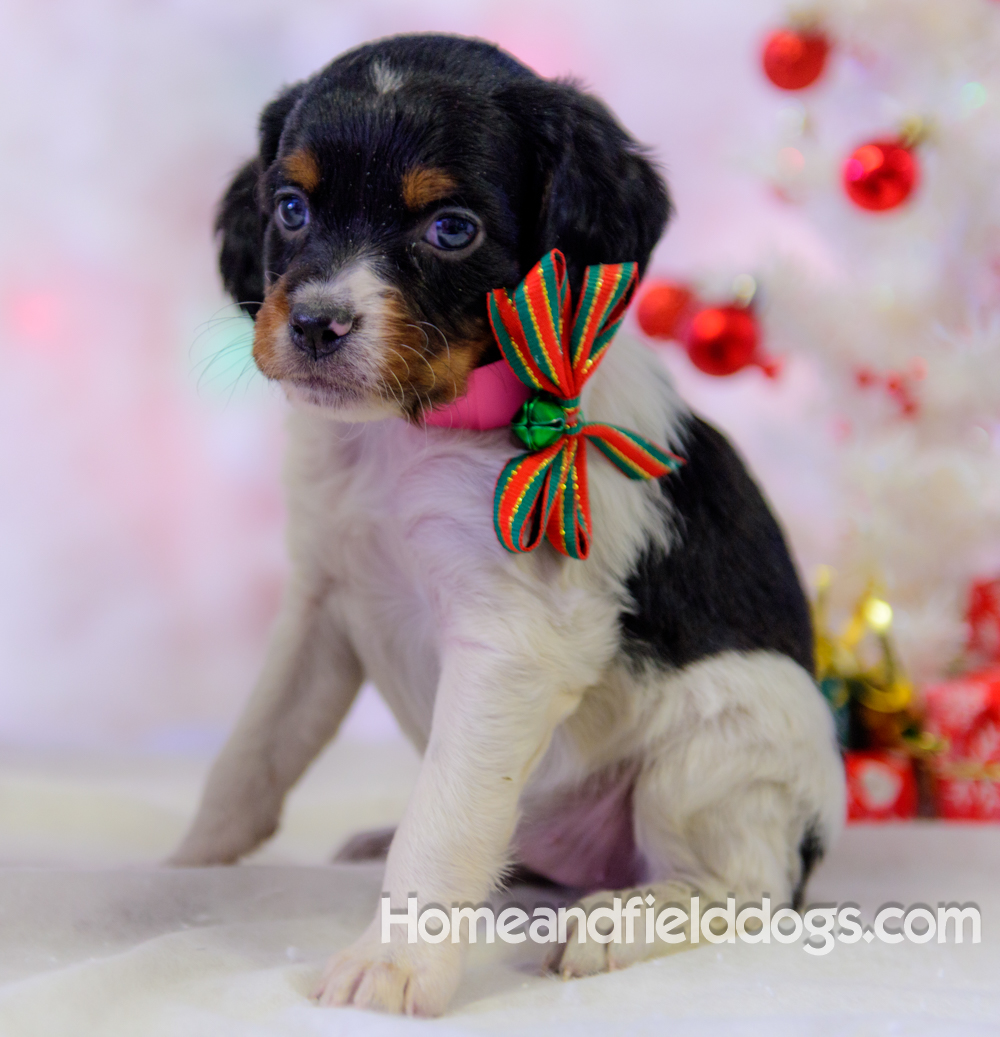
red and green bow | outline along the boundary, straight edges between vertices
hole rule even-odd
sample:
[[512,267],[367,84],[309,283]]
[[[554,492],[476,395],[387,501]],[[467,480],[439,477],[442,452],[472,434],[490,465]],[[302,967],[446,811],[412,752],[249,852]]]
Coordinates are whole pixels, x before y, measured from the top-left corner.
[[529,450],[509,461],[498,478],[494,502],[495,531],[502,545],[511,552],[531,552],[547,537],[558,552],[582,560],[589,555],[591,528],[585,440],[589,440],[630,479],[653,479],[677,470],[683,461],[639,435],[613,425],[584,421],[580,408],[581,389],[598,366],[623,319],[637,281],[635,263],[590,266],[586,269],[579,303],[574,317],[563,255],[555,249],[546,255],[512,293],[503,288],[489,293],[489,318],[501,351],[520,381],[537,391],[524,405],[510,427]]

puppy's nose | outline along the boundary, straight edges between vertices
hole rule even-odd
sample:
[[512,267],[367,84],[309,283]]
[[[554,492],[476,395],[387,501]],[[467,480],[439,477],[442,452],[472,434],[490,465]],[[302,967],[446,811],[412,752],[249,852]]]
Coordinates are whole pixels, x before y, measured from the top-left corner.
[[355,318],[344,310],[316,310],[305,307],[295,307],[289,318],[289,333],[293,344],[317,360],[328,356],[337,351],[344,339],[354,326]]

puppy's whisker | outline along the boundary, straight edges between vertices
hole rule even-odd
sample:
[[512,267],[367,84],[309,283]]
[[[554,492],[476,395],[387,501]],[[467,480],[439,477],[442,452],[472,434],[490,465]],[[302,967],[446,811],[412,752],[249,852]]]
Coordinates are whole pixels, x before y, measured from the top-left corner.
[[428,326],[438,333],[440,336],[444,345],[448,357],[449,367],[451,363],[451,359],[450,346],[447,338],[441,329],[431,322],[421,321],[419,324]]
[[[405,409],[405,392],[395,372],[390,369],[390,372],[395,380],[400,391],[400,397],[397,402],[402,409]],[[406,368],[408,381],[410,376],[409,366],[403,357],[391,346],[385,347],[395,354],[402,362]]]
[[[432,378],[431,391],[436,386],[437,376],[434,369],[425,356],[413,347],[401,341],[398,345],[413,352],[424,362],[431,374]],[[422,331],[416,325],[408,324],[407,327],[412,327]],[[429,345],[429,341],[424,331],[423,333],[425,338],[425,342]]]
[[234,318],[243,318],[247,315],[239,308],[243,305],[253,303],[253,299],[244,303],[238,302],[228,303],[215,311],[207,318],[206,323],[219,319],[229,311],[228,316]]
[[429,350],[429,338],[426,332],[419,325],[413,324],[407,324],[406,327],[412,327],[419,331],[423,335],[425,344],[425,350]]
[[[390,373],[396,382],[400,394],[398,398],[392,392],[392,399],[398,404],[401,409],[405,410],[405,392],[401,383],[395,373],[390,370]],[[382,386],[391,393],[391,388],[383,380]]]
[[[211,318],[194,328],[195,333],[188,347],[188,355],[189,361],[199,348],[206,337],[216,334],[227,325],[234,325],[240,328],[244,328],[244,319],[234,315]],[[253,332],[249,329],[245,329],[236,341],[245,342],[248,331],[251,337]]]
[[228,314],[214,315],[197,326],[195,330],[200,332],[207,328],[215,327],[230,322],[243,323],[248,319],[246,315],[241,313],[232,313]]
[[449,404],[459,397],[459,389],[454,374],[453,360],[447,336],[444,333],[438,326],[430,322],[423,321],[419,323],[426,325],[436,331],[441,338],[444,344],[447,357],[448,372],[451,379],[452,391],[452,395]]
[[404,357],[392,346],[387,346],[386,348],[396,355],[406,368],[406,372],[408,380],[410,377],[410,371],[409,366]]
[[[192,372],[196,377],[196,388],[200,391],[204,383],[214,368],[223,361],[245,353],[248,341],[241,341],[228,344],[195,365]],[[252,356],[244,362],[244,371],[253,361]]]
[[251,357],[244,365],[233,384],[227,398],[227,407],[231,404],[234,396],[238,387],[253,365],[253,361]]
[[196,363],[202,364],[206,359],[210,359],[221,354],[237,349],[245,349],[248,344],[252,341],[253,336],[244,333],[217,347]]
[[207,353],[204,357],[195,363],[196,367],[213,360],[228,353],[236,351],[244,351],[252,340],[252,336],[243,334],[238,337],[226,342]]

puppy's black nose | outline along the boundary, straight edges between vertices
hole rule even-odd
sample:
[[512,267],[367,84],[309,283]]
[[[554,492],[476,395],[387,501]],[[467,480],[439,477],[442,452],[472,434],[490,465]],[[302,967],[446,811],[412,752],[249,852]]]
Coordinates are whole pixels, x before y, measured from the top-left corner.
[[354,316],[342,310],[316,310],[300,306],[293,309],[289,319],[289,332],[292,343],[316,360],[326,357],[337,351],[354,325]]

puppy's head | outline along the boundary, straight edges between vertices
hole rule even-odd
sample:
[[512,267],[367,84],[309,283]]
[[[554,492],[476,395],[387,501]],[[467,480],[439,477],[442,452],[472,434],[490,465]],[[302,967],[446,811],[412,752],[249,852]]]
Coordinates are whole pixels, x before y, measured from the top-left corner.
[[567,258],[571,286],[577,290],[587,264],[635,260],[643,269],[668,217],[669,204],[662,180],[603,104],[567,83],[543,80],[500,50],[479,41],[437,35],[388,38],[346,54],[311,79],[288,89],[265,109],[260,123],[258,156],[238,173],[219,207],[220,268],[228,292],[256,321],[254,357],[262,373],[283,383],[291,398],[356,419],[397,413],[415,420],[423,409],[447,403],[464,392],[469,372],[498,357],[486,315],[486,293],[498,287],[514,287],[544,254],[557,247]]

